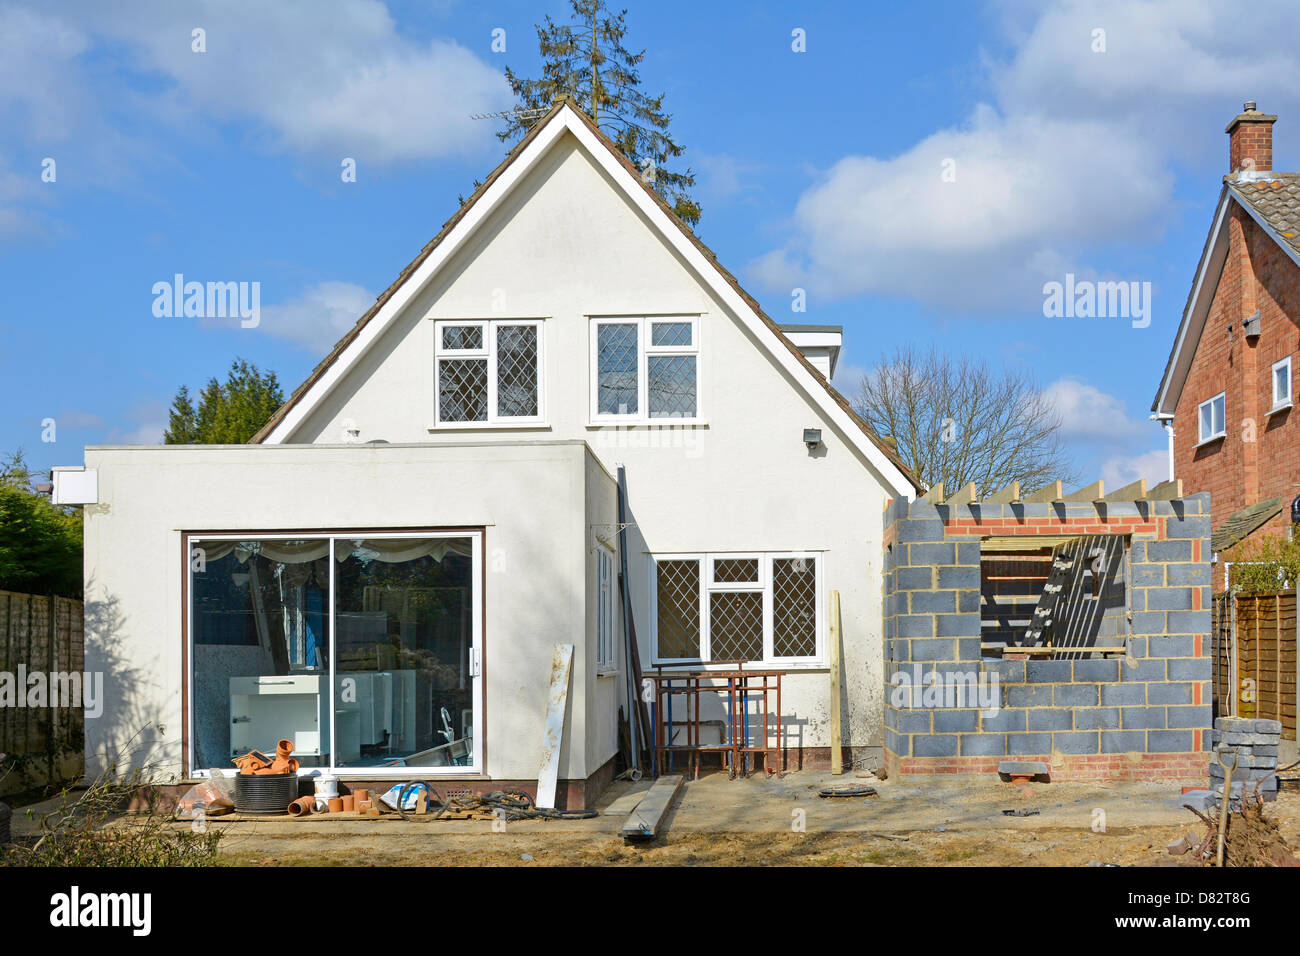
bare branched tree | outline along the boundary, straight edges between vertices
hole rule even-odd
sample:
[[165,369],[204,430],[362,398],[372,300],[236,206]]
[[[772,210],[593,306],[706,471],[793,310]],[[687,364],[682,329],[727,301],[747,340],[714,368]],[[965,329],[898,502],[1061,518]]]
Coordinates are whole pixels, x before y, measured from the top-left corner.
[[1018,480],[1024,493],[1035,490],[1055,480],[1069,481],[1074,478],[1059,437],[1060,415],[1028,372],[1011,368],[995,369],[988,362],[967,357],[954,358],[932,349],[924,355],[909,347],[900,349],[864,375],[854,408],[884,437],[896,445],[897,452],[926,486],[941,481],[949,492],[974,482],[980,495],[988,495]]

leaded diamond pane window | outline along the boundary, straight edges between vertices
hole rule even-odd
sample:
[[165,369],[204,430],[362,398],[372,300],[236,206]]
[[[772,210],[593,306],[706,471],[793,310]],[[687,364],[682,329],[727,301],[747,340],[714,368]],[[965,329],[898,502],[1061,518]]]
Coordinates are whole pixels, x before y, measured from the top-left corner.
[[466,326],[452,325],[442,327],[442,348],[446,350],[481,350],[483,346],[483,327],[478,325]]
[[506,425],[541,421],[543,416],[542,321],[516,320],[442,321],[436,322],[435,347],[435,365],[437,375],[435,420],[440,425],[479,423]]
[[759,561],[755,558],[715,558],[713,562],[714,578],[715,583],[759,583]]
[[765,661],[787,666],[795,662],[817,663],[820,659],[818,607],[820,558],[814,555],[761,552],[746,554],[730,553],[666,556],[654,559],[657,572],[655,595],[657,612],[652,642],[655,662],[692,659],[723,665],[740,661]]
[[655,347],[689,347],[693,344],[692,325],[688,322],[652,322],[651,345]]
[[442,359],[439,366],[439,407],[441,420],[449,422],[481,422],[487,420],[487,359]]
[[649,414],[651,418],[694,418],[696,414],[696,356],[651,356],[648,361],[648,392]]
[[714,661],[750,661],[763,659],[763,593],[754,591],[716,592],[710,595],[710,659]]
[[625,419],[648,423],[654,419],[683,419],[696,424],[701,418],[700,400],[699,319],[694,317],[649,318],[599,318],[593,321],[591,345],[592,415],[595,419]]
[[700,561],[691,560],[666,560],[658,563],[657,586],[657,625],[658,653],[661,658],[676,658],[699,659],[700,653]]
[[773,562],[772,576],[773,604],[773,652],[775,657],[808,657],[816,655],[816,572],[814,560],[810,558],[775,558]]
[[638,348],[639,328],[634,324],[601,324],[597,334],[598,392],[597,410],[601,414],[637,414],[639,409],[638,368],[639,357]]
[[497,329],[497,415],[504,417],[532,417],[538,415],[538,328],[534,325],[501,325]]

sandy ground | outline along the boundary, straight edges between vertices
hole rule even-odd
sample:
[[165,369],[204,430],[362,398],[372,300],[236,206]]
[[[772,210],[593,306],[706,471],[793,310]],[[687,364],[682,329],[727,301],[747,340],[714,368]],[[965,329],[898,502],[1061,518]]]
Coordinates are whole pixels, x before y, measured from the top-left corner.
[[[1204,832],[1199,820],[1183,807],[1179,783],[1051,784],[1013,785],[992,780],[918,784],[876,780],[866,775],[803,772],[731,781],[719,773],[688,781],[668,817],[666,834],[649,843],[626,845],[618,832],[650,783],[615,783],[599,800],[600,817],[586,821],[511,821],[502,832],[489,821],[403,820],[393,813],[377,820],[325,816],[223,819],[210,822],[222,834],[221,861],[232,866],[420,866],[683,865],[1085,866],[1106,864],[1153,866],[1172,861],[1165,848],[1189,831]],[[1284,790],[1268,808],[1291,847],[1300,847],[1300,792]],[[871,785],[879,792],[871,798],[820,799],[818,789],[849,784]],[[16,813],[16,836],[32,826]]]
[[[616,784],[600,800],[601,817],[587,821],[527,821],[507,824],[504,832],[495,832],[487,821],[404,822],[394,816],[375,821],[314,820],[225,823],[222,858],[231,865],[434,865],[438,866],[687,865],[1081,866],[1107,864],[1155,866],[1170,860],[1166,847],[1189,831],[1203,830],[1195,816],[1182,807],[1181,787],[1176,784],[1037,784],[1025,787],[995,782],[977,783],[900,784],[846,775],[792,773],[780,778],[730,781],[720,774],[688,782],[668,819],[667,834],[649,843],[626,845],[617,831],[647,785]],[[1300,792],[1284,792],[1269,809],[1291,846],[1300,846]],[[877,797],[825,800],[816,794],[821,787],[856,783],[875,786]]]

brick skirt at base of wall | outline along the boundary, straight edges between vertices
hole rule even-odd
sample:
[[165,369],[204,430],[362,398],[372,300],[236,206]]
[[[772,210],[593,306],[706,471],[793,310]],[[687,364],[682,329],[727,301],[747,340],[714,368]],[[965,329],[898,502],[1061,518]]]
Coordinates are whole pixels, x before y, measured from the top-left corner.
[[903,758],[886,750],[885,765],[891,779],[918,781],[938,775],[958,775],[973,776],[996,775],[998,763],[1003,760],[1040,761],[1049,764],[1049,780],[1056,782],[1091,782],[1180,780],[1204,777],[1206,756],[1202,753],[1178,753],[1164,754],[1132,753],[1097,755],[1018,755],[1014,758],[1000,757],[963,757]]

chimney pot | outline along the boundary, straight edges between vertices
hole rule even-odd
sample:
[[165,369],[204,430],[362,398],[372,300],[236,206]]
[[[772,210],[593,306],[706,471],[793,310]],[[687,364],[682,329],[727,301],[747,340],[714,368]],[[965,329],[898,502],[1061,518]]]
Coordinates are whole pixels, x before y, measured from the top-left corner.
[[1256,101],[1246,101],[1243,105],[1243,110],[1246,112],[1253,112],[1257,111],[1256,106],[1257,106]]

